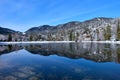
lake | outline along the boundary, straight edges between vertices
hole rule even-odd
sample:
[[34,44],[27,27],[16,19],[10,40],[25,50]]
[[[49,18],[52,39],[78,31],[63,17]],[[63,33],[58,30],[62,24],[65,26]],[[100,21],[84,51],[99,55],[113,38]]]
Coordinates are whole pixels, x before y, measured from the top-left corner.
[[0,80],[120,80],[120,46],[119,44],[91,43],[42,43],[38,44],[10,44],[12,45],[2,44],[0,46]]

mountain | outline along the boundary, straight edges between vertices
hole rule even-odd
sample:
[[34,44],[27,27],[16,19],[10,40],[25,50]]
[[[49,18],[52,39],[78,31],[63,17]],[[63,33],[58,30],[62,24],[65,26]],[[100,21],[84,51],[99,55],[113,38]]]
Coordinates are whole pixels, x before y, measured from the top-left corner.
[[66,29],[70,28],[81,27],[79,28],[83,27],[84,29],[84,27],[94,25],[94,27],[97,27],[98,23],[100,26],[100,24],[107,23],[112,23],[110,22],[114,19],[112,18],[99,17],[97,18],[92,18],[94,19],[83,21],[85,22],[74,21],[63,24],[61,24],[54,26],[46,25],[35,27],[32,28],[26,31],[26,33],[38,31],[40,32],[46,30],[51,30],[62,29]]
[[0,34],[11,34],[18,33],[16,31],[9,29],[0,27]]
[[22,32],[16,31],[6,28],[4,28],[0,27],[0,41],[19,41],[23,40],[23,36]]
[[[79,40],[83,38],[87,38],[89,37],[90,39],[90,36],[92,40],[98,40],[96,36],[97,35],[93,35],[95,36],[92,38],[93,34],[96,34],[97,34],[97,30],[100,31],[100,29],[105,30],[105,29],[108,25],[111,26],[114,24],[115,24],[114,21],[116,19],[112,18],[99,17],[95,18],[94,18],[90,20],[82,21],[84,22],[74,21],[63,24],[61,24],[54,26],[46,25],[35,27],[34,27],[26,31],[27,36],[28,35],[31,35],[32,33],[32,37],[30,38],[34,38],[31,40],[36,40],[37,37],[37,40],[68,40],[66,41],[71,40],[75,40],[79,38]],[[103,38],[104,34],[103,36],[104,32],[106,31],[101,32],[103,33],[102,35],[101,33],[99,36],[103,35],[102,36],[102,39],[100,40],[106,40],[104,39]],[[95,29],[96,29],[96,31],[92,31]]]
[[45,25],[41,25],[43,26],[34,27],[30,29],[27,31],[25,32],[28,34],[35,34],[36,32],[36,34],[40,32],[40,33],[44,33],[48,31],[49,30],[50,30],[55,26]]
[[23,33],[16,31],[5,28],[0,27],[0,41],[76,41],[78,42],[83,40],[86,41],[86,40],[89,41],[98,41],[115,40],[120,40],[120,19],[102,17],[99,17],[95,18],[81,22],[79,21],[72,21],[67,23],[61,24],[55,25],[57,26],[46,25],[42,25],[37,27],[33,27],[26,31],[24,35]]

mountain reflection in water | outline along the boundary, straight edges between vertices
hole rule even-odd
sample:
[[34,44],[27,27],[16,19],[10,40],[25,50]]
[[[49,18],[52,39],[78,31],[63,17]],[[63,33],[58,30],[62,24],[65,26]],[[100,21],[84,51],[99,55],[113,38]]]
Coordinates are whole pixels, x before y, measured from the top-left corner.
[[2,44],[0,46],[0,80],[115,80],[120,80],[120,75],[119,77],[120,71],[120,45],[116,44],[112,44],[92,43],[47,43],[42,43],[38,44],[10,44],[12,45]]
[[65,57],[75,59],[83,58],[97,62],[109,62],[113,61],[119,63],[120,63],[120,45],[114,44],[106,44],[96,43],[98,44],[94,43],[52,43],[46,44],[42,43],[44,44],[29,44],[23,45],[19,44],[13,45],[0,45],[0,55],[5,54],[6,52],[6,54],[11,52],[19,50],[24,49],[28,51],[33,54],[37,54],[45,56],[54,55],[62,56]]

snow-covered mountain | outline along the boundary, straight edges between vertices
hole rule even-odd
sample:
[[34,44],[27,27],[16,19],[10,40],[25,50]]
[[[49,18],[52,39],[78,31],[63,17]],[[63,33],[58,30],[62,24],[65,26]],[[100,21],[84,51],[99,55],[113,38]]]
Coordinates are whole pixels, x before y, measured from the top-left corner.
[[95,18],[81,22],[79,21],[72,21],[67,23],[61,24],[59,24],[55,26],[46,25],[42,25],[37,27],[33,27],[26,31],[25,34],[23,34],[20,32],[19,32],[12,30],[0,27],[0,40],[5,41],[5,40],[12,41],[44,41],[42,40],[49,41],[80,41],[85,40],[94,41],[98,40],[96,41],[113,40],[120,40],[120,19],[118,18],[119,19],[109,18],[102,17],[98,17],[96,18]]
[[90,20],[82,21],[84,22],[74,21],[63,24],[60,24],[55,26],[43,25],[44,26],[34,27],[32,28],[27,31],[26,32],[27,36],[28,34],[30,38],[32,40],[56,40],[54,41],[58,40],[62,41],[66,40],[64,41],[74,40],[78,41],[83,40],[109,40],[113,39],[111,40],[116,40],[116,36],[117,24],[116,25],[117,20],[113,18],[97,17],[98,18],[94,18]]
[[18,33],[16,31],[9,29],[0,27],[0,34],[7,34]]
[[20,41],[21,38],[22,40],[22,32],[16,31],[6,28],[0,27],[0,41]]

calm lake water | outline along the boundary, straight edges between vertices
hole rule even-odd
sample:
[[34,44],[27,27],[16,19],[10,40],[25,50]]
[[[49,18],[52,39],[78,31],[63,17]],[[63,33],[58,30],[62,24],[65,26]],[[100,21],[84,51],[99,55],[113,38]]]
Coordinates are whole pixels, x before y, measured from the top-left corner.
[[47,44],[43,43],[44,44],[21,44],[7,45],[1,44],[0,47],[0,80],[120,80],[120,45],[113,44],[91,43],[51,43]]

